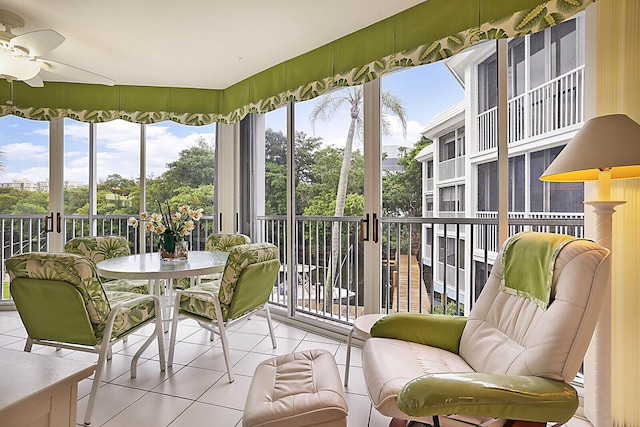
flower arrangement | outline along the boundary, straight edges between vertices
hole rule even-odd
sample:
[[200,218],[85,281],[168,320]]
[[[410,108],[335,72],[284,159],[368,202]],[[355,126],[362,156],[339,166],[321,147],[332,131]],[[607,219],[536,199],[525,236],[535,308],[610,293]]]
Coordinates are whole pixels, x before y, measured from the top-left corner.
[[[159,244],[162,251],[169,254],[173,254],[177,252],[180,246],[178,242],[185,241],[195,227],[195,221],[199,221],[202,216],[203,209],[193,209],[187,205],[180,206],[177,211],[172,212],[169,203],[166,204],[166,211],[164,211],[159,201],[158,203],[159,213],[154,212],[150,214],[143,212],[140,213],[140,221],[145,222],[145,229],[158,235]],[[134,228],[138,226],[139,222],[135,217],[128,218],[128,225]],[[184,249],[184,257],[180,256],[180,258],[186,258],[186,249]],[[168,256],[174,258],[177,256]]]

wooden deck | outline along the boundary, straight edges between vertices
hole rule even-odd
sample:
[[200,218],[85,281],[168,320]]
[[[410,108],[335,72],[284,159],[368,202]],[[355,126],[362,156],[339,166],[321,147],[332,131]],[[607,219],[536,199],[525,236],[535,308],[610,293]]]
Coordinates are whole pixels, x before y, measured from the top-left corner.
[[[394,274],[393,280],[394,292],[391,308],[394,312],[409,312],[413,313],[424,312],[428,312],[430,308],[429,298],[420,273],[420,268],[418,262],[414,256],[400,255],[396,262],[397,270]],[[399,299],[400,303],[398,309],[398,289],[399,291]]]
[[[392,313],[400,312],[423,313],[429,312],[430,308],[429,298],[420,273],[420,268],[418,262],[414,256],[402,255],[395,262],[399,268],[393,275],[393,294],[392,303],[389,311]],[[346,310],[347,306],[343,303],[342,305],[334,304],[333,309],[335,315],[347,316]],[[315,311],[320,309],[315,302],[315,297],[310,304],[306,300],[305,303],[299,302],[299,305],[311,310]],[[355,316],[356,307],[350,304],[348,318],[352,320]],[[358,316],[364,315],[364,307],[358,305]],[[400,304],[398,310],[398,289],[399,291],[399,300]]]

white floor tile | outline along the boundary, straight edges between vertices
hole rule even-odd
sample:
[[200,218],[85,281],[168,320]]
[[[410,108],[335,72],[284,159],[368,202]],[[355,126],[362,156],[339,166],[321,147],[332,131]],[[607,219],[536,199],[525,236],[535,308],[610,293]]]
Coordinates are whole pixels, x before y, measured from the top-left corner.
[[163,426],[168,425],[187,409],[193,403],[190,400],[151,392],[145,395],[118,414],[104,425],[106,427],[129,427],[152,426]]
[[252,378],[240,375],[235,375],[235,381],[232,383],[228,383],[226,375],[219,380],[197,400],[203,402],[238,410],[242,410],[243,408]]
[[[250,320],[238,323],[229,329],[230,357],[236,380],[229,384],[220,339],[217,335],[214,342],[209,341],[209,332],[201,328],[191,319],[181,320],[178,329],[178,340],[175,351],[174,366],[163,373],[159,370],[157,344],[153,342],[139,361],[137,378],[131,380],[129,370],[132,357],[147,335],[153,331],[153,326],[147,326],[129,337],[128,343],[119,343],[114,349],[113,359],[106,364],[94,411],[91,427],[108,426],[126,427],[130,426],[177,427],[206,425],[241,427],[242,411],[257,363],[277,355],[312,349],[325,349],[335,356],[342,380],[345,372],[346,343],[279,322],[273,322],[278,346],[273,350],[265,317],[255,316]],[[349,406],[348,426],[353,427],[388,427],[390,419],[371,408],[361,366],[361,349],[355,345],[352,349],[349,387],[345,388],[345,396]],[[26,333],[16,312],[0,312],[0,347],[23,351]],[[82,352],[34,345],[33,352],[83,361],[97,362],[98,355]],[[93,379],[84,379],[78,384],[78,426],[82,423]],[[568,427],[592,427],[588,422],[575,418],[568,423]],[[167,352],[169,334],[164,335]]]
[[298,339],[292,339],[280,337],[276,337],[277,348],[276,346],[275,350],[272,345],[271,336],[266,336],[261,340],[259,344],[255,346],[252,350],[252,352],[257,353],[268,354],[273,356],[278,355],[288,354],[294,352],[297,347],[301,341]]
[[[91,426],[101,426],[121,412],[143,396],[149,392],[110,384],[104,384],[98,391],[91,420]],[[84,418],[89,396],[87,395],[78,401],[77,414],[77,422],[82,423]]]
[[188,427],[214,425],[219,426],[236,426],[240,421],[242,417],[242,411],[199,402],[195,402],[190,406],[174,421],[170,425],[170,427]]
[[227,379],[225,372],[216,371],[207,369],[196,368],[189,366],[185,366],[164,381],[160,383],[152,389],[155,392],[189,399],[196,400],[214,384],[224,376],[225,381]]

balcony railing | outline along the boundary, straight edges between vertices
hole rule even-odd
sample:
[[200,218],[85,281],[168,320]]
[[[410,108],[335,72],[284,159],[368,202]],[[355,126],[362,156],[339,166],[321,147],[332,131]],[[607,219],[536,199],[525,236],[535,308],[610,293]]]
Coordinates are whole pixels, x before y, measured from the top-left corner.
[[[497,218],[383,218],[380,223],[381,241],[381,312],[411,312],[444,311],[462,313],[471,306],[482,285],[499,249]],[[295,228],[297,247],[293,253],[295,269],[289,274],[289,268],[284,268],[272,295],[272,303],[290,309],[292,314],[301,313],[349,324],[364,311],[364,280],[363,245],[359,240],[360,218],[348,217],[338,218],[297,216]],[[584,235],[582,218],[562,219],[510,218],[509,235],[528,230]],[[287,226],[285,216],[259,217],[259,240],[271,241],[280,247],[283,265],[286,259]],[[454,248],[464,248],[465,253],[456,255],[455,260],[462,260],[459,265],[436,262],[437,268],[433,269],[431,260],[439,258],[439,237],[453,239]],[[337,268],[332,274],[333,243],[331,238],[333,227],[340,231],[340,239],[336,242]],[[476,272],[480,267],[484,273],[484,277]]]
[[[513,143],[575,125],[584,122],[584,65],[508,101],[508,143]],[[477,147],[478,153],[497,148],[497,108],[495,107],[481,113],[477,117],[478,138]]]
[[[381,312],[433,312],[464,313],[470,309],[494,260],[498,249],[497,234],[497,220],[493,218],[383,218],[380,222],[381,260],[379,266],[381,273]],[[269,241],[278,246],[283,267],[274,287],[271,302],[288,310],[294,315],[298,313],[348,324],[364,312],[364,295],[371,290],[364,282],[364,247],[360,240],[360,217],[297,217],[294,229],[296,246],[293,250],[294,264],[291,269],[287,268],[287,222],[285,216],[259,217],[257,236],[252,236],[254,241]],[[44,231],[45,219],[41,216],[5,215],[0,217],[3,226],[2,245],[2,260],[4,283],[1,300],[9,300],[8,279],[4,273],[4,261],[14,254],[29,251],[45,251],[47,247],[47,235]],[[509,220],[510,235],[525,230],[533,230],[583,235],[582,219],[534,218],[515,218]],[[128,216],[102,216],[95,219],[98,235],[116,234],[127,236],[131,242],[134,254],[139,252],[138,237],[139,230],[126,225]],[[191,248],[202,250],[207,237],[213,232],[213,218],[202,218],[191,237]],[[89,235],[89,219],[80,217],[66,217],[67,238]],[[455,256],[447,259],[446,268],[440,254],[451,254],[451,248],[455,248]],[[150,251],[154,245],[153,236],[149,234],[145,244]],[[333,241],[332,232],[338,233],[340,239]]]

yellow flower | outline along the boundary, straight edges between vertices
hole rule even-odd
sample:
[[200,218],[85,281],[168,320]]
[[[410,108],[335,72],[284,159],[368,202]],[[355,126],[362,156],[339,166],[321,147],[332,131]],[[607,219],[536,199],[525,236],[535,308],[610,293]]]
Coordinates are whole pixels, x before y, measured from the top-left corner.
[[181,207],[180,205],[179,212],[180,212],[184,214],[188,214],[190,210],[190,207],[187,205],[182,205]]
[[138,225],[138,220],[134,217],[130,217],[128,220],[128,225],[131,227],[136,228]]
[[166,227],[161,223],[155,227],[155,228],[154,232],[157,234],[162,234],[166,231]]

